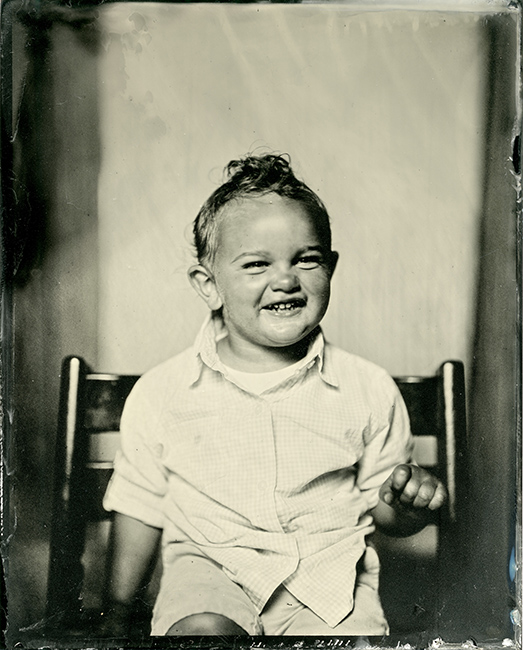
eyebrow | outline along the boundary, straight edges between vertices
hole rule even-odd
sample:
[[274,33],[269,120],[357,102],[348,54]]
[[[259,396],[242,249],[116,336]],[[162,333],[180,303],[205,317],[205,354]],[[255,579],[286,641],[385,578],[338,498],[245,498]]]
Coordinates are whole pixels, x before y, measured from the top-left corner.
[[[294,257],[298,257],[305,253],[314,252],[318,252],[322,254],[326,254],[326,247],[321,245],[313,245],[311,246],[307,246],[303,248],[298,250]],[[240,260],[245,257],[255,256],[264,257],[268,257],[269,255],[268,251],[258,250],[253,251],[247,251],[242,253],[232,260],[232,264]]]
[[258,250],[254,251],[247,251],[242,253],[232,260],[233,263],[245,257],[256,256],[262,257],[264,256],[268,256],[268,253],[265,251]]

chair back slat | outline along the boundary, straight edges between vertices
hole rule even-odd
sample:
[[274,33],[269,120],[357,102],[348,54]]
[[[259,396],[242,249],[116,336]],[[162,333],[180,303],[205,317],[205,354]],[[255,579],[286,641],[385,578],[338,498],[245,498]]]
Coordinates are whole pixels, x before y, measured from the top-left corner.
[[120,431],[103,431],[92,433],[89,438],[89,445],[87,465],[90,469],[109,469],[113,467],[113,462],[120,445]]
[[437,436],[425,435],[423,436],[417,436],[414,438],[413,461],[421,467],[423,467],[433,471],[437,470],[438,462],[438,441]]
[[418,436],[437,435],[439,426],[438,417],[438,400],[437,393],[438,377],[415,377],[396,377],[395,380],[404,400],[408,410],[411,428],[413,435]]
[[85,395],[82,407],[83,427],[88,433],[111,431],[118,431],[120,426],[120,419],[125,401],[138,377],[127,375],[117,375],[88,373],[85,377]]

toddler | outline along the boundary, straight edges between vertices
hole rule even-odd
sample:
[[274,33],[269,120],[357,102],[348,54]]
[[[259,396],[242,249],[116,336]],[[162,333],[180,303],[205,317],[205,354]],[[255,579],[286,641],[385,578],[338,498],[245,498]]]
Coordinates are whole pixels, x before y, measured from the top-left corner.
[[443,484],[428,472],[410,463],[412,444],[407,413],[395,383],[382,368],[327,343],[319,326],[329,304],[330,284],[339,256],[332,250],[329,218],[324,204],[311,189],[295,177],[286,157],[269,154],[230,162],[227,168],[228,180],[211,195],[194,221],[194,233],[198,262],[189,269],[189,280],[211,311],[192,347],[143,375],[127,400],[121,423],[121,448],[104,506],[114,512],[106,614],[115,634],[124,634],[133,600],[150,566],[161,538],[163,572],[152,620],[152,635],[309,635],[379,636],[389,632],[378,594],[379,561],[369,539],[376,527],[394,535],[409,535],[421,529],[447,496]]

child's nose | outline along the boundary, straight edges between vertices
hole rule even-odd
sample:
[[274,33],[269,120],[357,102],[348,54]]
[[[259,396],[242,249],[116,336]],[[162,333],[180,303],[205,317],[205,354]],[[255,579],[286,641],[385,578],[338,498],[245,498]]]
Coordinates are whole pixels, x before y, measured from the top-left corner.
[[292,267],[281,268],[276,269],[271,282],[271,289],[274,291],[280,291],[291,292],[299,290],[300,286],[299,279],[296,273]]

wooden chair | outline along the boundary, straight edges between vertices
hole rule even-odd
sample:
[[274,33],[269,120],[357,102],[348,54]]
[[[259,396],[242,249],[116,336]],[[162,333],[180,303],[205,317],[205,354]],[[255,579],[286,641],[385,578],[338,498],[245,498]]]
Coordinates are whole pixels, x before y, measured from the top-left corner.
[[[83,635],[86,629],[95,627],[102,602],[86,603],[85,598],[86,571],[84,567],[87,540],[92,524],[110,521],[110,514],[103,509],[102,501],[113,470],[113,459],[118,446],[120,418],[126,399],[139,376],[93,373],[82,358],[71,356],[63,360],[54,471],[53,515],[51,532],[46,611],[47,627],[51,632]],[[97,568],[97,573],[103,572],[105,568],[101,555]]]
[[388,618],[394,642],[415,642],[425,647],[437,636],[445,637],[455,616],[449,595],[463,587],[461,576],[464,548],[463,540],[467,489],[466,481],[467,435],[464,367],[460,361],[447,361],[441,365],[436,374],[430,377],[410,376],[395,378],[408,410],[415,443],[414,460],[440,478],[448,488],[448,502],[433,518],[434,523],[412,538],[393,538],[377,533],[375,541],[381,560],[381,572],[380,585],[382,602]]
[[[111,516],[102,509],[102,499],[112,472],[112,462],[118,443],[120,417],[125,400],[138,377],[94,373],[80,357],[65,358],[63,365],[54,475],[54,501],[47,599],[47,620],[57,634],[64,633],[87,637],[89,628],[94,631],[100,603],[86,598],[89,564],[95,562],[99,588],[102,584],[104,536],[91,543],[90,560],[86,542],[92,522],[107,522]],[[439,516],[439,534],[438,553],[432,559],[435,581],[444,589],[453,563],[463,490],[459,478],[464,460],[466,439],[464,377],[462,362],[449,361],[444,363],[434,377],[403,377],[396,380],[407,406],[416,443],[415,457],[418,463],[431,468],[448,485],[449,495],[448,505]],[[383,593],[385,608],[394,608],[395,581],[405,578],[405,573],[416,567],[416,558],[402,547],[394,546],[394,541],[379,539],[385,578],[393,582],[392,591]],[[413,621],[428,628],[428,621],[419,617]],[[394,571],[395,567],[400,569],[400,577]],[[437,597],[434,607],[440,605]],[[414,622],[408,619],[406,625]]]

